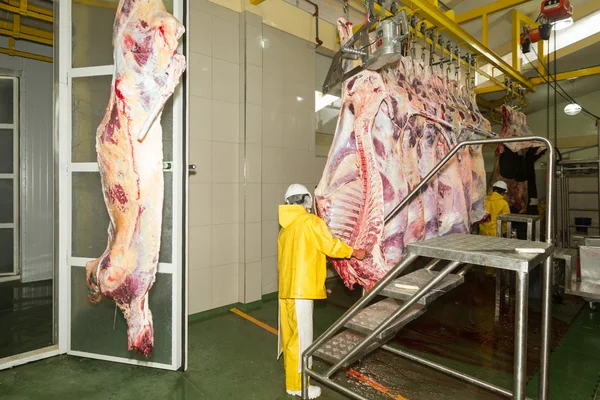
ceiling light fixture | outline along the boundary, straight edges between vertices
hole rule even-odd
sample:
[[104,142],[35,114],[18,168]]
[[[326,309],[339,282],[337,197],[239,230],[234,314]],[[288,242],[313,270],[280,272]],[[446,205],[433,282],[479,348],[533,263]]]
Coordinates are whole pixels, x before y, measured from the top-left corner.
[[572,116],[579,114],[581,112],[582,108],[579,104],[575,103],[571,103],[565,106],[564,111],[567,115]]
[[570,18],[562,19],[564,20],[555,21],[551,23],[554,30],[557,31],[563,30],[573,25],[574,21],[572,17],[568,17]]
[[[580,105],[573,101],[572,103],[566,105],[564,109],[564,111],[567,115],[572,116],[579,114],[581,112],[582,108]],[[571,85],[571,91],[574,96],[575,92],[575,80],[578,78],[570,78],[569,81]]]

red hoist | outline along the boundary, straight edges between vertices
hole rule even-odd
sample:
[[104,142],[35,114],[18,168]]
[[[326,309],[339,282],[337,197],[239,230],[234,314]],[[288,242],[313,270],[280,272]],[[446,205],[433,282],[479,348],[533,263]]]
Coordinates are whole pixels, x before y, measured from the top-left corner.
[[531,48],[531,44],[538,42],[541,40],[549,40],[552,28],[552,24],[571,17],[573,13],[573,8],[569,0],[544,0],[541,4],[540,16],[538,18],[540,24],[538,27],[532,28],[525,26],[521,34],[520,39],[521,46],[523,53],[528,53]]

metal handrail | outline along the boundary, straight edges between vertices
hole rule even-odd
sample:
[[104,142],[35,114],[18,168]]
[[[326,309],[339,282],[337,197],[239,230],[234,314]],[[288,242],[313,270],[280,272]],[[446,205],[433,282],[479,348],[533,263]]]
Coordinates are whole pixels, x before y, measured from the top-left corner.
[[[467,146],[531,141],[542,142],[547,145],[548,153],[548,183],[546,192],[547,204],[546,242],[552,244],[553,220],[552,216],[554,207],[553,196],[554,177],[555,171],[554,148],[548,139],[540,136],[530,136],[528,137],[513,137],[463,141],[455,146],[424,178],[384,219],[384,224],[390,220],[417,195],[426,184],[441,170],[460,149]],[[308,375],[318,378],[316,373],[308,370],[308,360],[325,341],[329,339],[336,333],[367,304],[379,294],[382,290],[418,257],[413,254],[408,254],[373,287],[366,295],[362,297],[349,309],[313,343],[302,353],[302,399],[308,399]],[[541,355],[540,366],[540,400],[546,400],[548,395],[548,360],[550,348],[550,299],[552,254],[544,262],[542,285],[542,342],[540,348]],[[407,303],[386,320],[373,332],[326,372],[326,379],[330,377],[341,365],[359,352],[374,340],[375,336],[385,329],[396,318],[405,311],[437,283],[436,277],[411,297]],[[450,263],[440,274],[442,278],[456,268],[456,263]],[[328,385],[338,387],[332,382],[327,382]]]

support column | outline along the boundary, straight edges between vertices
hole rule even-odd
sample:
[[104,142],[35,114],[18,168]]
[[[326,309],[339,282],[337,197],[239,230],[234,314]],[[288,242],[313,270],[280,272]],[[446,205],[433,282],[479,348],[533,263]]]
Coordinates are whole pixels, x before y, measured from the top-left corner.
[[238,279],[238,298],[241,303],[249,303],[261,300],[262,294],[262,208],[261,193],[262,171],[262,155],[261,151],[262,131],[262,18],[248,11],[240,13],[240,91],[241,95],[240,112],[240,183],[240,220],[239,239],[240,247]]

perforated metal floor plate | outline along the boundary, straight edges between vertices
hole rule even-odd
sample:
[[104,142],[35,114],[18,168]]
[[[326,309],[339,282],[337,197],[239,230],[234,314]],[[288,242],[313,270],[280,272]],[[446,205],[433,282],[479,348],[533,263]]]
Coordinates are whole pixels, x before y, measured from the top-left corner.
[[[366,336],[360,333],[348,330],[344,330],[332,338],[315,352],[314,356],[330,362],[335,363],[341,359],[364,339]],[[366,350],[361,352],[343,365],[345,366],[350,365],[366,354],[378,348],[383,343],[376,341],[369,345]]]
[[[421,256],[461,262],[476,265],[486,266],[509,270],[528,272],[553,253],[554,245],[542,242],[465,234],[452,234],[409,244],[407,247],[410,254]],[[544,254],[524,253],[516,253],[515,248],[527,248],[544,249]]]
[[[373,331],[386,319],[395,311],[402,306],[405,302],[395,299],[389,298],[373,304],[364,309],[345,325],[348,328],[362,333],[369,334]],[[425,306],[419,304],[415,304],[403,314],[389,327],[376,337],[382,340],[391,337],[405,325],[425,312]]]
[[[417,291],[399,287],[396,285],[408,285],[420,288],[424,286],[436,276],[440,273],[437,271],[429,271],[424,269],[420,269],[395,280],[382,290],[381,294],[388,297],[401,300],[409,300]],[[430,291],[418,300],[417,304],[426,305],[442,295],[458,286],[464,282],[464,277],[459,275],[449,274]]]

